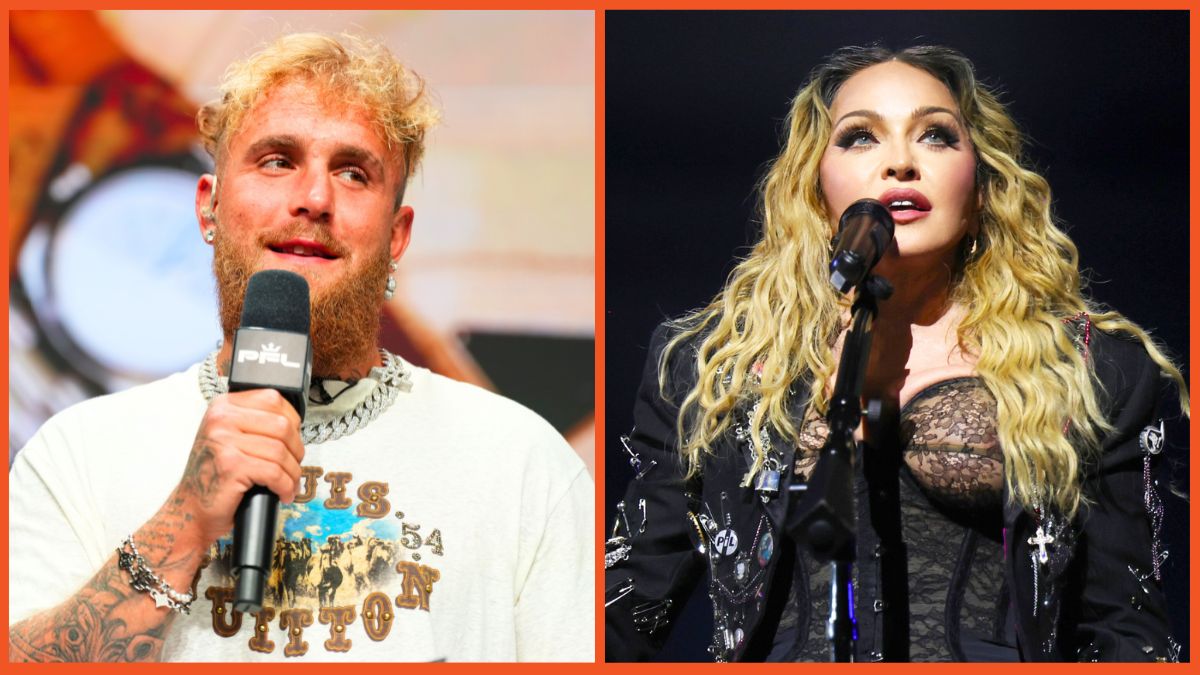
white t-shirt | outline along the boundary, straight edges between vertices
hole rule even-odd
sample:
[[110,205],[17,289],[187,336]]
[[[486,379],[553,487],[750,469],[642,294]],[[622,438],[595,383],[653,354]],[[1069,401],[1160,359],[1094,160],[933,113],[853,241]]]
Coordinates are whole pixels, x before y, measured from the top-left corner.
[[[232,540],[227,536],[213,545],[190,614],[177,616],[165,639],[162,659],[184,661],[593,660],[594,647],[594,488],[585,466],[557,432],[536,414],[510,400],[409,365],[410,385],[380,417],[344,438],[307,446],[298,499],[281,508],[274,572],[260,615],[232,612],[227,557]],[[71,597],[106,563],[125,538],[156,513],[180,479],[207,403],[198,386],[198,366],[156,382],[81,403],[53,417],[18,455],[10,471],[10,623]],[[377,384],[366,378],[333,403],[334,410],[310,409],[307,420],[351,406]]]

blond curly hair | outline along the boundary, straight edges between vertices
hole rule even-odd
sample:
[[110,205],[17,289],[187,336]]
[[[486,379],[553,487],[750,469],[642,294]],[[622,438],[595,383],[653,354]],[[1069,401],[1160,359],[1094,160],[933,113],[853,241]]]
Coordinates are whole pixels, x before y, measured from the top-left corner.
[[197,114],[197,125],[205,147],[220,168],[228,142],[235,135],[247,114],[274,88],[285,83],[299,80],[313,82],[320,94],[366,110],[380,136],[390,151],[400,153],[404,170],[397,205],[407,181],[418,167],[424,151],[425,133],[438,121],[438,113],[421,78],[402,64],[380,43],[350,34],[332,36],[315,33],[296,33],[283,36],[247,58],[232,64],[225,71],[220,88],[221,96],[203,106]]

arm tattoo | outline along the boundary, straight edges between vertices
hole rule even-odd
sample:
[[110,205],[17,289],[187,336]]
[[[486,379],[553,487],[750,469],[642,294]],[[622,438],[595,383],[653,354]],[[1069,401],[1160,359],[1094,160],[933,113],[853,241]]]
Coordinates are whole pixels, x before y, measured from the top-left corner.
[[165,632],[174,613],[161,611],[149,614],[137,604],[146,602],[145,597],[130,587],[117,568],[114,557],[81,591],[58,607],[11,626],[9,635],[10,662],[112,662],[157,661],[160,656]]
[[[118,569],[115,554],[75,595],[56,607],[34,615],[9,627],[9,660],[19,662],[126,662],[159,660],[165,635],[175,615],[172,611],[154,607],[149,595],[133,590],[125,574]],[[177,535],[183,532],[191,516],[184,511],[184,498],[173,495],[156,517],[147,522],[136,534],[143,557],[161,574],[175,570],[195,571],[191,581],[191,592],[195,594],[202,567],[197,568],[200,554],[184,545],[176,546]]]
[[211,506],[219,481],[219,475],[216,465],[215,456],[207,437],[199,437],[192,451],[183,478],[183,484],[196,495],[204,506]]

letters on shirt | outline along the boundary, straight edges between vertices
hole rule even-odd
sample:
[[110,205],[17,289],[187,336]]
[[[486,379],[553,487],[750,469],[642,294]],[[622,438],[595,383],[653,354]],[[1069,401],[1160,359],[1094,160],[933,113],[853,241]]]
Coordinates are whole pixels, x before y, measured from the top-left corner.
[[[421,524],[409,521],[401,511],[392,512],[387,482],[363,481],[354,492],[357,501],[348,496],[354,477],[349,472],[325,472],[321,466],[302,466],[301,488],[292,504],[281,507],[284,526],[275,548],[265,607],[244,622],[242,613],[232,610],[233,581],[229,574],[228,560],[232,542],[225,538],[217,542],[204,562],[206,588],[202,595],[209,601],[213,631],[222,638],[244,637],[250,650],[261,653],[273,653],[281,649],[286,657],[301,657],[309,651],[314,622],[329,628],[322,645],[329,652],[349,652],[359,636],[378,642],[387,638],[398,611],[430,611],[432,594],[442,575],[438,569],[420,561],[422,554],[444,556],[445,550],[440,529],[428,529],[422,535]],[[317,500],[318,489],[329,494],[325,500]],[[354,523],[342,532],[337,530],[347,522]],[[249,624],[249,634],[243,632],[243,623]],[[392,594],[379,591],[391,586]]]

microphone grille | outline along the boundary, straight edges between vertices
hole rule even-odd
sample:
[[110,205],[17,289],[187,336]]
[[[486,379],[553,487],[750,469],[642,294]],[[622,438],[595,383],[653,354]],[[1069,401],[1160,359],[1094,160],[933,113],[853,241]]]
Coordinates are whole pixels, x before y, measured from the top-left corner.
[[895,225],[891,212],[878,200],[867,198],[858,200],[852,204],[844,211],[839,224],[839,231],[844,228],[850,219],[864,214],[879,223],[890,233],[894,233]]
[[285,270],[264,270],[254,274],[249,280],[242,312],[241,328],[253,327],[307,334],[310,332],[310,311],[309,290],[307,282],[302,276]]

